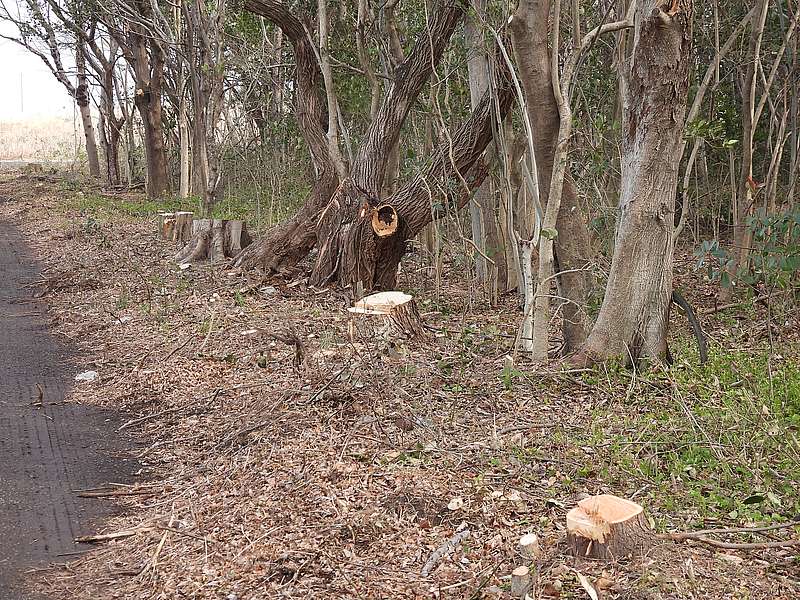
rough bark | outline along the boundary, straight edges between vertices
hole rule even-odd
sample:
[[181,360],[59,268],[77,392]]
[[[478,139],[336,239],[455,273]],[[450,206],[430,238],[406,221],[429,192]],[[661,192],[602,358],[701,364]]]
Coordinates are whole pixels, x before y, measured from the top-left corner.
[[323,79],[314,51],[302,22],[288,6],[276,0],[246,0],[245,7],[252,12],[265,18],[280,28],[293,47],[296,69],[295,116],[300,130],[311,154],[316,177],[311,193],[299,211],[292,217],[274,227],[239,255],[235,264],[244,268],[260,268],[267,272],[276,273],[288,271],[306,256],[316,243],[316,224],[320,214],[327,204],[339,184],[339,180],[334,163],[328,151],[325,124],[327,120],[326,100],[322,89]]
[[427,225],[453,211],[461,210],[470,201],[472,194],[487,176],[488,170],[481,158],[495,131],[495,102],[503,119],[513,103],[513,94],[507,71],[498,63],[498,81],[496,89],[487,91],[477,108],[452,137],[452,144],[436,148],[427,168],[384,202],[393,206],[398,216],[398,228],[392,236],[379,237],[373,234],[369,212],[351,224],[343,236],[348,244],[334,273],[339,286],[346,286],[360,283],[364,290],[376,289],[387,290],[395,287],[398,266],[406,247],[406,240],[413,239]]
[[[134,103],[141,117],[143,126],[147,181],[146,185],[148,198],[161,198],[170,190],[162,111],[162,92],[164,77],[165,61],[164,52],[158,40],[147,32],[142,24],[137,22],[131,24],[123,30],[110,26],[112,33],[120,44],[126,59],[132,67],[135,86]],[[153,14],[149,3],[142,0],[136,2],[136,7],[145,21]]]
[[613,259],[603,303],[597,320],[584,346],[570,362],[585,365],[616,356],[628,357],[634,361],[643,358],[663,359],[667,351],[666,335],[669,305],[672,292],[673,242],[675,201],[687,99],[692,7],[691,0],[637,0],[634,44],[626,85],[627,95],[623,126],[622,187],[620,196],[618,229]]
[[[464,4],[439,1],[433,7],[426,29],[402,63],[395,70],[395,77],[375,118],[372,122],[353,162],[351,175],[339,188],[320,218],[317,228],[317,238],[325,242],[320,246],[316,264],[310,280],[313,285],[326,285],[336,280],[342,287],[361,281],[368,290],[373,279],[370,257],[375,253],[375,238],[367,226],[373,210],[381,203],[380,197],[389,157],[399,138],[401,129],[411,107],[433,72],[464,14]],[[346,274],[344,279],[338,276],[339,272]]]
[[[511,29],[515,54],[526,99],[526,106],[533,131],[534,148],[539,176],[540,203],[546,208],[553,172],[554,155],[558,139],[560,120],[558,108],[552,89],[551,56],[548,40],[548,18],[551,4],[550,0],[521,0],[511,24]],[[574,351],[584,342],[588,330],[585,311],[586,300],[591,289],[591,275],[585,268],[591,254],[587,223],[579,201],[576,186],[568,173],[564,180],[556,224],[557,236],[554,241],[554,253],[557,264],[559,295],[566,299],[562,307],[562,325],[566,352]]]

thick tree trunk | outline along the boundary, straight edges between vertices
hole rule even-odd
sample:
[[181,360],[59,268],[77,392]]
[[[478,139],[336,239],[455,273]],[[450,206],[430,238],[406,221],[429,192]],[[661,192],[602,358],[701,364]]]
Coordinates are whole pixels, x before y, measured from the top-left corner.
[[637,0],[634,46],[626,85],[627,93],[623,127],[622,188],[620,196],[618,229],[613,260],[604,300],[597,320],[583,348],[570,362],[585,365],[616,356],[625,356],[635,361],[641,358],[663,359],[667,351],[667,322],[672,286],[674,211],[688,87],[688,74],[691,38],[691,0],[676,0],[670,5],[658,0]]
[[[320,286],[335,280],[341,286],[362,287],[364,291],[373,289],[388,290],[395,287],[398,264],[405,251],[406,240],[413,239],[426,225],[450,212],[459,210],[467,204],[488,173],[486,165],[480,160],[495,131],[495,102],[499,105],[500,117],[504,118],[511,106],[514,95],[503,63],[498,66],[498,89],[488,91],[470,117],[452,137],[452,143],[437,149],[427,169],[384,202],[394,208],[398,217],[398,227],[392,235],[380,236],[375,234],[372,223],[373,205],[365,199],[361,190],[343,185],[334,196],[331,205],[347,206],[356,211],[356,219],[342,223],[334,221],[342,211],[324,217],[323,224],[336,238],[331,245],[338,245],[337,262],[324,278],[316,270],[311,278]],[[432,205],[439,205],[444,208],[432,212]]]
[[289,7],[276,0],[246,0],[245,7],[252,12],[265,18],[279,27],[292,44],[296,68],[295,115],[300,130],[311,154],[315,175],[315,182],[309,197],[299,211],[292,217],[274,227],[239,255],[235,264],[246,269],[259,268],[270,273],[278,273],[290,270],[308,254],[317,242],[315,227],[320,214],[339,185],[339,181],[334,163],[328,151],[324,124],[328,121],[325,96],[322,90],[323,78],[312,46],[303,24]]
[[395,71],[396,76],[354,159],[350,176],[338,190],[321,216],[317,229],[317,238],[323,241],[311,279],[312,285],[326,285],[335,281],[342,286],[361,282],[366,290],[370,289],[374,280],[374,261],[376,240],[370,226],[372,213],[382,202],[379,195],[382,189],[389,157],[399,139],[402,126],[413,104],[439,62],[457,26],[464,16],[464,5],[440,0],[432,8],[426,31]]
[[[548,20],[551,4],[550,0],[521,0],[511,24],[511,29],[515,53],[525,94],[528,115],[533,129],[534,147],[539,175],[539,192],[542,206],[547,207],[560,122],[558,107],[553,93]],[[591,290],[591,277],[586,267],[591,254],[587,224],[579,201],[576,186],[568,173],[564,180],[556,225],[558,234],[554,241],[554,247],[559,295],[565,299],[562,306],[563,330],[566,352],[574,351],[584,342],[588,330],[585,311],[586,301]]]

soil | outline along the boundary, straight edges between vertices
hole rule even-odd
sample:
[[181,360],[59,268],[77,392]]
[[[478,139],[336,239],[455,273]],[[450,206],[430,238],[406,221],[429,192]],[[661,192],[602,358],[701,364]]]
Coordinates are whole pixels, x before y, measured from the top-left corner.
[[[439,278],[417,248],[405,259],[397,288],[415,295],[430,337],[413,343],[353,335],[347,296],[306,286],[303,264],[293,280],[269,279],[204,262],[182,269],[173,261],[178,245],[157,238],[157,207],[136,193],[104,191],[76,181],[0,176],[1,217],[12,220],[46,269],[41,280],[26,267],[21,277],[48,299],[54,330],[82,360],[69,374],[92,368],[101,374],[96,382],[74,385],[65,400],[132,414],[122,428],[143,445],[136,458],[153,477],[120,498],[127,511],[105,522],[103,533],[124,534],[63,567],[41,572],[37,578],[51,600],[120,599],[266,600],[276,598],[507,599],[510,574],[520,561],[516,545],[521,536],[534,531],[540,538],[543,556],[537,560],[532,598],[586,598],[585,575],[603,599],[743,598],[765,600],[797,598],[800,583],[794,549],[781,548],[744,553],[661,540],[643,560],[602,563],[571,557],[565,548],[564,515],[585,494],[612,493],[638,501],[663,532],[742,525],[742,519],[719,510],[699,512],[684,470],[656,487],[648,470],[670,452],[665,446],[639,447],[643,437],[660,434],[651,408],[686,406],[692,399],[666,375],[609,370],[590,373],[536,371],[520,352],[510,361],[521,313],[513,293],[491,308],[469,286],[463,263],[447,255]],[[678,285],[698,308],[714,295],[681,263]],[[683,317],[674,317],[676,364],[695,360]],[[714,336],[714,349],[738,345],[713,314],[700,314],[705,330]],[[425,565],[452,538],[460,542],[428,569]],[[713,444],[726,458],[737,458],[739,448]],[[796,336],[799,324],[789,319],[782,335]],[[738,321],[748,327],[764,316],[758,312]],[[792,511],[795,497],[786,492],[782,502]]]
[[114,411],[64,401],[78,368],[68,349],[56,341],[48,327],[50,319],[46,303],[34,297],[30,284],[40,279],[40,270],[19,231],[7,222],[0,220],[0,541],[0,597],[4,600],[25,600],[43,597],[23,575],[28,570],[67,560],[89,550],[90,546],[74,542],[76,537],[95,533],[102,519],[119,511],[108,501],[79,497],[75,492],[130,479],[136,463],[126,458],[126,440],[114,432],[120,416]]

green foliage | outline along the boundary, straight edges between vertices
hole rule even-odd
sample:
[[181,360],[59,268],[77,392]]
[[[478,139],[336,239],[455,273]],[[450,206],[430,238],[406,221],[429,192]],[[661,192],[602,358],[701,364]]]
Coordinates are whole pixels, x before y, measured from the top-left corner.
[[[752,238],[752,250],[748,265],[740,265],[735,275],[737,280],[750,286],[762,284],[771,289],[796,289],[800,287],[800,208],[794,210],[772,214],[767,214],[763,209],[746,219],[746,226]],[[723,287],[729,287],[732,283],[729,273],[734,261],[731,254],[728,250],[721,248],[717,240],[703,242],[695,253],[698,260],[696,269],[706,269],[707,275],[712,281],[719,281]]]

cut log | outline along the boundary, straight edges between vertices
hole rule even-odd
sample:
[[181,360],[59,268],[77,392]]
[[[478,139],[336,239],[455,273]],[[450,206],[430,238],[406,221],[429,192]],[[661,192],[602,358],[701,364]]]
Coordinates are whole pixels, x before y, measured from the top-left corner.
[[567,513],[567,539],[571,552],[576,556],[600,559],[616,559],[626,557],[640,557],[651,547],[654,537],[642,507],[632,501],[611,495],[598,495],[582,499],[578,505]]
[[173,241],[186,243],[190,240],[193,234],[193,213],[186,211],[180,211],[175,213],[174,214],[174,222]]
[[175,255],[175,260],[180,263],[193,262],[208,259],[212,261],[217,261],[237,256],[243,248],[249,245],[252,241],[244,222],[240,220],[202,219],[195,219],[191,226],[191,235],[186,246]]
[[397,291],[386,291],[370,295],[356,302],[354,306],[348,309],[352,316],[350,323],[350,337],[353,341],[375,337],[423,338],[427,336],[423,322],[416,305],[413,296]]
[[175,227],[175,213],[167,212],[159,213],[158,229],[160,238],[164,240],[172,240],[174,235]]
[[529,591],[531,582],[530,569],[528,566],[519,566],[512,571],[510,595],[513,599],[524,599]]

